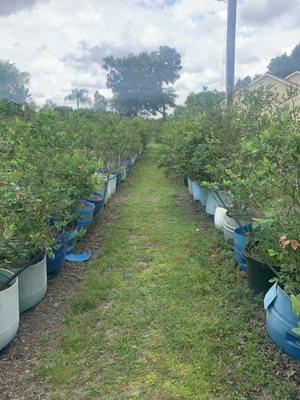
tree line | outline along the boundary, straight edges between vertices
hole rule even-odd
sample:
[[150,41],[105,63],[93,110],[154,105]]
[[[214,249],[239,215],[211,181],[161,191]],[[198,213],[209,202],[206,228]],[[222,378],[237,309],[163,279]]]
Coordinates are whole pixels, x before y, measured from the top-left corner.
[[[202,92],[189,94],[183,107],[175,104],[177,96],[173,84],[179,79],[182,68],[181,56],[177,50],[168,46],[160,46],[157,50],[150,52],[143,51],[138,54],[131,54],[121,57],[109,56],[104,58],[102,66],[106,73],[106,86],[113,92],[113,98],[107,99],[98,90],[91,96],[86,88],[75,88],[64,98],[65,102],[73,102],[78,110],[80,106],[91,107],[99,111],[114,111],[124,116],[131,117],[147,115],[159,116],[165,119],[170,110],[174,110],[175,114],[202,112],[207,108],[224,101],[225,93],[203,87]],[[0,99],[22,105],[33,103],[29,92],[30,77],[29,73],[19,70],[16,65],[6,60],[0,60]],[[298,44],[289,55],[285,54],[271,59],[267,72],[279,77],[284,77],[296,70],[300,70],[300,44]],[[237,80],[235,87],[236,92],[249,86],[259,75],[252,77],[248,76]],[[44,108],[59,108],[62,112],[68,110],[67,106],[59,106],[49,99],[45,102]],[[1,105],[8,111],[9,107]]]

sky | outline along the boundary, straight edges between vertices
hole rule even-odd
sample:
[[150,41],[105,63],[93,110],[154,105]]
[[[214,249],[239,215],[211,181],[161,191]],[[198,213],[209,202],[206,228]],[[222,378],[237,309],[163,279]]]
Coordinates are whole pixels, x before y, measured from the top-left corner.
[[[216,0],[0,0],[0,23],[1,29],[0,58],[14,62],[21,70],[28,71],[31,75],[30,91],[34,100],[42,106],[48,98],[59,104],[63,104],[64,98],[74,87],[87,89],[92,93],[98,90],[107,97],[112,95],[105,85],[105,72],[101,66],[103,57],[109,55],[120,56],[145,50],[150,51],[157,49],[161,45],[175,47],[182,57],[182,67],[181,76],[174,85],[179,103],[183,103],[188,93],[201,91],[203,86],[213,89],[223,90],[225,85],[225,60],[226,6],[225,2]],[[300,0],[238,0],[236,59],[236,78],[265,72],[270,59],[285,52],[289,53],[300,40]]]

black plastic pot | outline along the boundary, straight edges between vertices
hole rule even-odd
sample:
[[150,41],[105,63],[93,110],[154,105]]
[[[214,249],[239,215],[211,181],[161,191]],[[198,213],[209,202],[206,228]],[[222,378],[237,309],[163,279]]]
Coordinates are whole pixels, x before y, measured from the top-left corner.
[[[255,295],[260,294],[266,294],[267,292],[274,283],[269,281],[276,276],[274,272],[267,264],[250,256],[248,252],[247,245],[244,252],[246,258],[248,283],[250,288]],[[277,271],[279,271],[279,267],[271,266]]]
[[184,184],[187,188],[188,186],[188,180],[187,176],[184,176],[183,179]]

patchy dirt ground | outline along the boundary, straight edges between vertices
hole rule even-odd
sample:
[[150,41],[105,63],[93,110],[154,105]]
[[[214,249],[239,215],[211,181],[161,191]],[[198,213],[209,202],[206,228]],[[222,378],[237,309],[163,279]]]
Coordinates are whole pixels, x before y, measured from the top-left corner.
[[102,212],[94,222],[86,236],[78,244],[77,251],[92,251],[92,259],[85,263],[76,263],[66,262],[60,275],[49,281],[45,297],[39,304],[21,315],[19,331],[13,341],[4,349],[0,353],[0,400],[34,400],[25,393],[31,385],[31,377],[37,363],[42,355],[51,352],[59,341],[61,316],[69,299],[77,292],[77,285],[83,278],[90,265],[101,256],[102,233],[106,226],[112,223],[117,216],[120,205],[126,201],[126,193],[131,183],[133,172],[128,178],[111,200],[104,208]]

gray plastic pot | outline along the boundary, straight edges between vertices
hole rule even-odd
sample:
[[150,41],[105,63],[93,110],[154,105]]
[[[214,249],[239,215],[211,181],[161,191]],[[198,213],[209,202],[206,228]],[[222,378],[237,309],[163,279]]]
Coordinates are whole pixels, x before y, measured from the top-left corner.
[[[0,292],[0,350],[1,350],[10,343],[16,334],[19,326],[19,301],[18,282],[18,278],[15,278],[11,283],[9,287],[1,291]],[[13,274],[13,272],[4,269],[0,269],[0,282],[3,283],[9,279]]]
[[32,307],[42,300],[46,292],[47,286],[47,276],[46,255],[42,260],[28,267],[18,276],[19,280],[19,301],[20,313],[21,313]]

